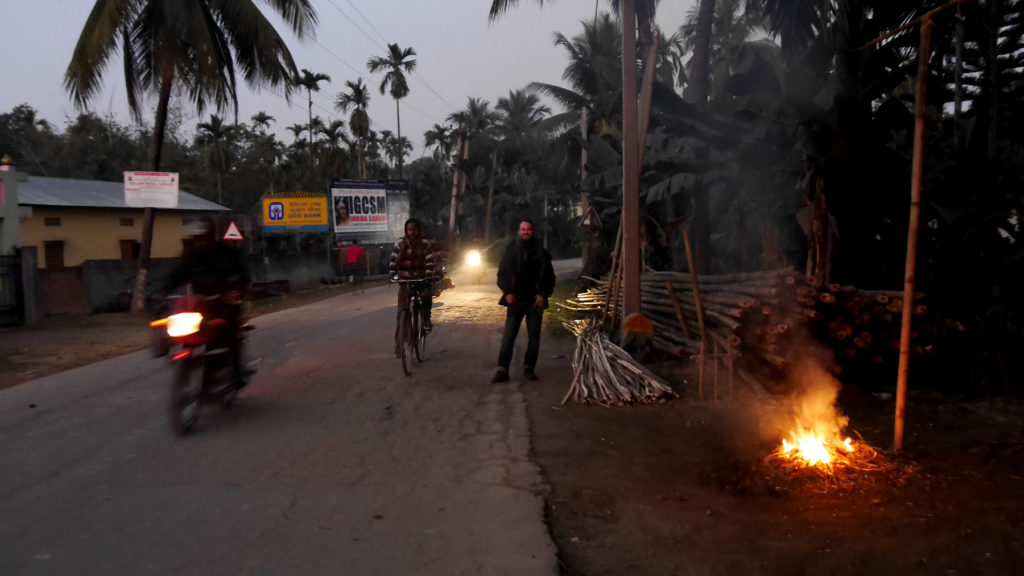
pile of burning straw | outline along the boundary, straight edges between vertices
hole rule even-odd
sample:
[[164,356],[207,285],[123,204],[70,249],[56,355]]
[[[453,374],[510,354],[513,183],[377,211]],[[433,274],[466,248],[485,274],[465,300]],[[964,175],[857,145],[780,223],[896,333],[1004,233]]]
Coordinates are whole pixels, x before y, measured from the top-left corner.
[[589,320],[568,322],[564,325],[577,336],[577,345],[573,360],[574,376],[569,390],[563,399],[562,404],[570,400],[582,403],[594,403],[606,406],[640,403],[654,403],[677,395],[666,382],[636,361],[624,350],[610,341],[599,324]]

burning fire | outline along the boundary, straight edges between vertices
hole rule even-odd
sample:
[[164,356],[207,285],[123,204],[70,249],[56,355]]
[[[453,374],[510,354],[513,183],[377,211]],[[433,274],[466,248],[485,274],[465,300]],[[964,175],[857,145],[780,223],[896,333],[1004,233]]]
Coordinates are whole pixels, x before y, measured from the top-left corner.
[[837,436],[829,438],[826,434],[798,426],[798,431],[791,432],[789,439],[783,439],[781,447],[775,452],[777,456],[790,461],[799,466],[814,467],[830,472],[836,463],[844,461],[852,455],[856,449],[851,438],[847,437],[842,439]]

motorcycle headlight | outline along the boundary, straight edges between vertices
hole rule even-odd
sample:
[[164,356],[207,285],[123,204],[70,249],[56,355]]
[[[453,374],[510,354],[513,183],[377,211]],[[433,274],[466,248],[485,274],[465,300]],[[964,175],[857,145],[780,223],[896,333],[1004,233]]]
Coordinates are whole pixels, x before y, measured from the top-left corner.
[[479,251],[475,250],[471,250],[466,253],[466,263],[470,266],[479,266],[481,263],[481,255]]
[[195,312],[185,312],[171,315],[167,319],[167,334],[172,337],[179,337],[191,335],[199,331],[202,320],[202,314]]

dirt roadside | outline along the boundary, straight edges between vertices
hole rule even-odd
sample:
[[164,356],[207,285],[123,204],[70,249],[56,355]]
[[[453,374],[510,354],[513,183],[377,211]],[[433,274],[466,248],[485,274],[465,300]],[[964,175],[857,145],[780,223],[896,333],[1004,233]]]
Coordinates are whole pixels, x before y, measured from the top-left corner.
[[[739,386],[733,399],[697,400],[690,371],[677,361],[653,364],[682,397],[655,405],[610,408],[560,403],[568,386],[573,339],[546,331],[542,346],[541,381],[520,385],[528,404],[534,459],[545,477],[547,518],[564,574],[592,576],[694,574],[1007,574],[1019,572],[1024,555],[1024,406],[999,400],[967,401],[911,395],[908,411],[906,453],[898,457],[890,454],[892,471],[863,479],[851,488],[823,490],[824,484],[765,474],[764,459],[779,440],[762,434],[764,402]],[[148,346],[147,318],[114,314],[72,318],[50,318],[37,327],[0,330],[0,388]],[[846,384],[839,401],[854,430],[880,451],[892,442],[893,401],[858,392],[854,384]],[[339,294],[338,288],[324,288],[254,305],[253,316]]]

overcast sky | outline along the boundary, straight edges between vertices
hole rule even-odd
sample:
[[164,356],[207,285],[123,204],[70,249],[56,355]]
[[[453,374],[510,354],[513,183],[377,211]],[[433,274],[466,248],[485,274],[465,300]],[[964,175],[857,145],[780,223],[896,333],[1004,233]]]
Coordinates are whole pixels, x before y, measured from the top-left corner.
[[[582,31],[581,20],[593,18],[595,9],[609,10],[608,0],[547,0],[541,7],[536,0],[525,0],[492,24],[487,17],[491,0],[311,0],[320,19],[315,41],[300,44],[283,25],[278,29],[289,46],[298,67],[329,75],[333,79],[313,95],[313,113],[328,121],[347,117],[333,108],[336,94],[344,89],[344,82],[362,77],[371,90],[370,116],[373,129],[396,131],[394,99],[379,93],[380,74],[371,75],[365,67],[369,57],[386,54],[388,42],[415,49],[417,66],[410,82],[411,94],[401,101],[402,134],[414,144],[414,158],[423,153],[423,133],[453,112],[464,109],[469,97],[485,98],[494,105],[497,99],[534,81],[564,85],[561,74],[568,62],[565,49],[553,45],[555,31],[571,38]],[[0,0],[0,113],[7,113],[15,106],[26,102],[60,131],[77,113],[63,86],[63,75],[93,0]],[[294,95],[290,105],[280,96],[268,91],[253,93],[245,86],[239,93],[239,122],[248,122],[255,112],[265,111],[276,119],[273,129],[285,143],[294,140],[287,127],[308,122],[306,93]],[[92,110],[101,115],[112,113],[123,123],[129,123],[119,52],[111,58],[104,79],[104,91],[91,101]],[[669,36],[677,31],[696,0],[666,0],[660,3],[658,23]],[[186,134],[191,136],[196,117],[185,101],[181,105],[189,120]],[[152,125],[152,99],[147,102],[146,123]],[[208,120],[209,110],[199,121]]]

